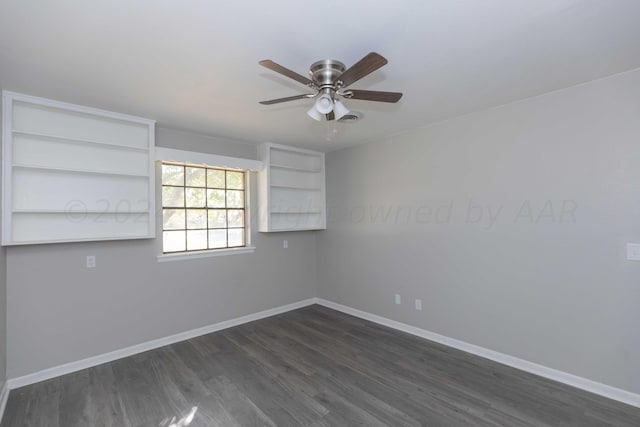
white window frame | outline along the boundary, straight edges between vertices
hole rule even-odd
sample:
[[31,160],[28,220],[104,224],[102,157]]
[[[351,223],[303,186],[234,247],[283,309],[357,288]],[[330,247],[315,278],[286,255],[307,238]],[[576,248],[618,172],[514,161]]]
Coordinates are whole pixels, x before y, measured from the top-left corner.
[[[156,239],[158,249],[157,262],[164,262],[212,257],[252,253],[257,249],[251,243],[252,220],[251,215],[251,192],[250,177],[251,173],[262,169],[262,162],[255,160],[216,155],[161,147],[155,147],[157,170],[156,188],[158,192],[156,198],[159,202],[158,212],[162,212],[161,192],[162,186],[162,177],[161,166],[162,162],[168,162],[213,168],[245,171],[245,246],[241,247],[191,251],[170,253],[163,253],[163,238]],[[158,236],[162,236],[163,221],[158,219]]]

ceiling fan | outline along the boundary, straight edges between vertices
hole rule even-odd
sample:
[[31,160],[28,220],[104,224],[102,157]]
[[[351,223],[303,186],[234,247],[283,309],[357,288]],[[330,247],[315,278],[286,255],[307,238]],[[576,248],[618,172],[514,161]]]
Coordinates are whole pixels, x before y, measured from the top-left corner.
[[260,102],[260,104],[269,105],[301,99],[317,98],[313,107],[306,113],[315,120],[339,120],[350,112],[341,102],[339,98],[395,103],[404,95],[399,92],[389,92],[349,89],[345,89],[352,84],[385,65],[388,61],[378,53],[372,52],[347,69],[342,62],[335,60],[323,60],[313,63],[309,70],[309,79],[270,60],[261,60],[259,64],[305,85],[316,92],[312,93],[297,95]]

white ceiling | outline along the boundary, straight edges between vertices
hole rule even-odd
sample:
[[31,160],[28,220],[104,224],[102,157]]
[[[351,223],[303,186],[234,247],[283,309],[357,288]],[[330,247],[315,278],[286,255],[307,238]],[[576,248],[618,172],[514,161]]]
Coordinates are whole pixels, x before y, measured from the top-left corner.
[[[640,0],[425,0],[388,2],[364,0],[310,2],[297,0],[243,1],[183,0],[1,0],[0,5],[0,88],[155,119],[159,126],[253,142],[269,141],[328,151],[373,140],[438,121],[640,67]],[[365,118],[355,123],[315,122],[306,115],[311,99],[270,106],[258,105],[258,101],[306,93],[305,87],[258,65],[260,59],[271,59],[303,75],[315,60],[335,58],[350,66],[372,50],[388,58],[389,64],[354,84],[351,88],[403,92],[404,96],[397,105],[353,100],[344,102],[350,109],[362,112]]]

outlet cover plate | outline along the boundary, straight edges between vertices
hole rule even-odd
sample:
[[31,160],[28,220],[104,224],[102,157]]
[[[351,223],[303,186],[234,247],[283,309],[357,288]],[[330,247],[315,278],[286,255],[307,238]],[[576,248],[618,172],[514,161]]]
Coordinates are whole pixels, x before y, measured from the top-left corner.
[[633,260],[640,261],[640,244],[636,243],[627,243],[627,260]]

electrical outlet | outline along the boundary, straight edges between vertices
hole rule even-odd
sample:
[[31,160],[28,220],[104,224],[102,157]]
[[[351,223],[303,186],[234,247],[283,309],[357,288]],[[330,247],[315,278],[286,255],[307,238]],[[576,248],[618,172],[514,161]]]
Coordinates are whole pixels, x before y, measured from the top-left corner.
[[395,294],[395,304],[401,304],[401,296],[399,294]]
[[86,268],[95,268],[96,266],[96,259],[95,255],[90,255],[86,257]]
[[422,303],[421,299],[416,299],[415,302],[415,309],[418,310],[422,310]]
[[640,244],[634,243],[627,243],[627,260],[640,260]]
[[283,240],[283,248],[286,249],[288,248],[288,240],[284,239],[286,240]]

